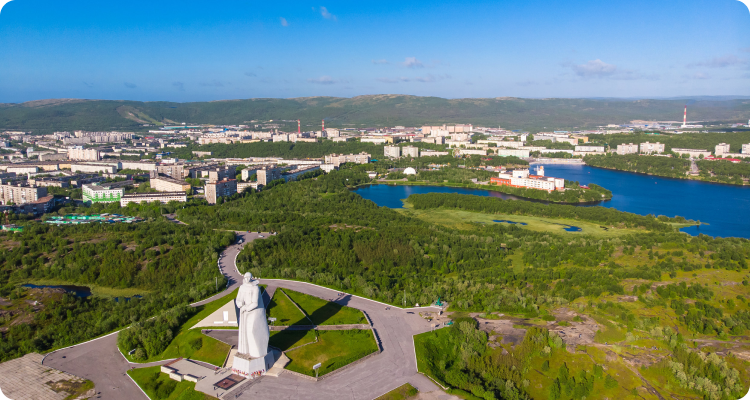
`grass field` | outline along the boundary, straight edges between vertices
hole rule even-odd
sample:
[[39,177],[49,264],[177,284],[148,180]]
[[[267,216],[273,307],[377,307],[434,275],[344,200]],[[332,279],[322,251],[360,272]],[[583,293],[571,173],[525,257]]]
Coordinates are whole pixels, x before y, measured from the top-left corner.
[[216,399],[201,392],[195,391],[195,383],[186,381],[178,382],[170,379],[166,374],[160,373],[160,366],[129,370],[128,374],[149,397],[150,399],[155,400],[211,400]]
[[318,342],[286,353],[291,362],[285,367],[290,370],[311,376],[316,376],[312,368],[316,363],[323,363],[318,373],[321,376],[347,365],[378,350],[372,331],[368,330],[349,330],[345,331],[318,331],[319,338]]
[[[231,293],[219,299],[205,305],[199,307],[200,311],[182,325],[172,341],[163,353],[144,361],[149,362],[179,357],[188,358],[205,362],[217,366],[223,365],[225,359],[230,350],[230,346],[213,338],[202,334],[200,328],[192,329],[190,328],[223,306],[229,301],[237,297],[237,289]],[[202,338],[202,347],[198,350],[194,350],[190,345],[191,341],[197,338]],[[127,356],[127,350],[120,349],[126,356],[129,360],[135,362],[130,356]]]
[[287,289],[284,289],[288,296],[304,310],[304,312],[308,315],[315,325],[331,325],[362,324],[367,323],[366,319],[363,313],[359,310],[334,303],[312,296]]
[[132,297],[138,295],[144,295],[150,292],[147,290],[136,288],[113,288],[100,286],[93,284],[83,284],[51,279],[33,279],[25,281],[21,284],[47,285],[59,285],[82,286],[88,287],[91,291],[92,295],[102,297],[116,298],[117,297]]
[[[496,220],[505,220],[528,224],[526,225],[516,225],[522,228],[540,232],[548,232],[572,237],[589,235],[599,238],[610,238],[644,231],[640,229],[622,228],[604,228],[601,224],[584,221],[530,216],[480,213],[460,210],[444,209],[414,210],[408,202],[404,202],[404,208],[394,210],[423,220],[427,222],[461,230],[473,230],[476,223],[489,224],[497,224]],[[575,226],[583,229],[577,232],[564,231],[567,226]]]
[[283,289],[277,289],[267,308],[267,316],[269,317],[276,318],[275,325],[281,326],[300,325],[310,325],[310,321],[305,316],[284,294]]
[[315,331],[311,330],[303,331],[297,331],[287,330],[285,331],[274,331],[270,332],[270,336],[269,345],[277,348],[283,351],[308,343],[315,341]]
[[404,400],[409,399],[414,397],[418,394],[418,390],[408,383],[403,385],[381,396],[376,398],[375,400]]

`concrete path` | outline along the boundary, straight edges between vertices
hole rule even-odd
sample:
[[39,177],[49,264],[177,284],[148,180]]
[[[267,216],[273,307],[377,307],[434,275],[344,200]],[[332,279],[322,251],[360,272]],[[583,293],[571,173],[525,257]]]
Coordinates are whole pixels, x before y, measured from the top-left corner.
[[[438,390],[437,386],[427,378],[417,372],[412,335],[431,330],[429,323],[420,317],[417,310],[399,309],[370,300],[349,295],[339,296],[337,291],[302,282],[270,279],[261,279],[261,284],[268,285],[267,293],[272,293],[279,287],[290,289],[363,310],[373,324],[373,330],[381,345],[382,352],[362,363],[354,365],[322,381],[313,382],[287,374],[281,374],[278,378],[264,377],[240,393],[229,393],[234,398],[250,399],[260,396],[271,399],[372,399],[408,382],[424,393]],[[147,398],[126,373],[128,369],[165,364],[168,360],[145,364],[129,363],[117,348],[117,333],[102,338],[50,353],[44,360],[43,364],[93,381],[102,399],[125,400]],[[268,237],[267,233],[236,232],[243,243],[230,245],[223,253],[218,266],[229,281],[226,291],[191,305],[196,306],[205,304],[229,294],[241,284],[241,277],[236,268],[236,257],[244,245],[259,238]]]

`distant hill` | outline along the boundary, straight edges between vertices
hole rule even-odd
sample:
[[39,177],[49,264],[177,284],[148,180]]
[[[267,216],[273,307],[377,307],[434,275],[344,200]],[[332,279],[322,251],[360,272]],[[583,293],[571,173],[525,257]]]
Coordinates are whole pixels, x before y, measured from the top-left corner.
[[[175,123],[200,124],[241,124],[254,120],[301,120],[303,124],[318,127],[323,118],[327,127],[396,126],[420,126],[424,124],[471,123],[477,126],[500,126],[504,128],[529,130],[590,128],[609,123],[623,124],[635,120],[681,120],[684,105],[689,103],[688,120],[731,122],[747,121],[750,117],[750,99],[697,97],[691,98],[648,100],[606,99],[556,99],[490,98],[449,99],[400,95],[369,95],[351,98],[315,97],[284,99],[254,99],[183,103],[64,99],[43,100],[17,104],[0,104],[0,130],[23,130],[41,133],[66,130],[143,130],[142,124],[171,124]],[[297,123],[288,123],[290,128]]]

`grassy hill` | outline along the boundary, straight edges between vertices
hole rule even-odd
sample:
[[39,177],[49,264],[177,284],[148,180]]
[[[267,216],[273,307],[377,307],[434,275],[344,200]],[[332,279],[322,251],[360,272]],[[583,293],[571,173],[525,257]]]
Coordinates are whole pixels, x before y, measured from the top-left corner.
[[157,124],[187,123],[240,124],[253,120],[302,120],[304,125],[318,128],[320,120],[325,119],[328,127],[391,126],[397,125],[418,126],[425,124],[460,123],[537,131],[554,128],[588,128],[609,123],[626,123],[632,120],[679,120],[685,103],[689,104],[690,120],[734,122],[746,121],[750,113],[750,99],[732,99],[710,98],[655,100],[480,98],[474,99],[449,99],[400,95],[371,95],[351,98],[319,97],[284,99],[254,99],[183,103],[64,99],[34,101],[20,104],[0,104],[0,130],[29,130],[40,133],[62,130],[82,129],[87,130],[139,130],[144,123]]

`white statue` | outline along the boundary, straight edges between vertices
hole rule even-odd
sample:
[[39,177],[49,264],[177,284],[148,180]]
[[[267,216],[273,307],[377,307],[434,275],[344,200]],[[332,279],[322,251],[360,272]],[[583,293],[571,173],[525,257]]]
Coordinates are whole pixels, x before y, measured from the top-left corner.
[[265,356],[268,352],[269,335],[269,330],[266,318],[265,307],[261,292],[257,280],[253,279],[252,274],[248,272],[244,276],[244,281],[239,289],[236,301],[236,306],[239,310],[239,326],[238,353],[253,358],[260,358]]

